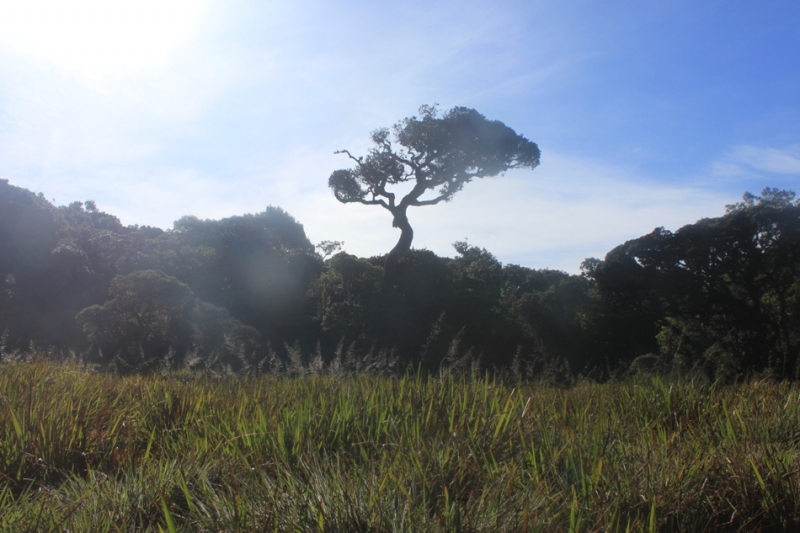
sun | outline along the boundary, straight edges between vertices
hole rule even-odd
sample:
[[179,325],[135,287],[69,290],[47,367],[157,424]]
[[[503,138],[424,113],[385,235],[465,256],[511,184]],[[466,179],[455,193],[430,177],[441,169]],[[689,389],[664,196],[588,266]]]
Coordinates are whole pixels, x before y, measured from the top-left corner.
[[94,77],[113,72],[130,72],[165,64],[176,50],[196,36],[207,14],[210,0],[0,0],[0,46],[27,57],[47,61],[61,68]]

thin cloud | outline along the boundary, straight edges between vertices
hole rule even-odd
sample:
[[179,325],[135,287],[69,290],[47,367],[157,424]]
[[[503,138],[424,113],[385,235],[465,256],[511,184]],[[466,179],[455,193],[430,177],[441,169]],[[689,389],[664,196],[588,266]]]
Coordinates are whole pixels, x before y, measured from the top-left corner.
[[800,144],[782,149],[742,145],[734,148],[727,157],[720,161],[714,162],[712,168],[715,175],[726,177],[738,177],[750,175],[756,172],[786,175],[800,175]]
[[781,150],[773,148],[763,148],[751,146],[741,146],[736,148],[732,157],[734,161],[739,162],[761,171],[782,174],[800,174],[800,145]]
[[603,257],[614,246],[663,226],[673,230],[704,217],[720,215],[733,198],[727,194],[699,187],[659,183],[630,169],[610,167],[599,163],[551,153],[534,172],[515,172],[503,177],[471,183],[444,209],[420,213],[417,219],[434,229],[426,235],[421,232],[418,246],[426,246],[439,253],[449,253],[452,241],[467,237],[472,244],[487,248],[503,261],[541,268],[554,268],[576,273],[583,258],[591,256]]

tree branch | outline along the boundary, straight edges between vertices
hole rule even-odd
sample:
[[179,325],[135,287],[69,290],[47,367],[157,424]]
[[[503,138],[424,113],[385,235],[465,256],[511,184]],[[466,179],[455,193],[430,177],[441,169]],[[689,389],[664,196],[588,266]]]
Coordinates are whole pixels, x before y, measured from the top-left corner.
[[443,194],[435,198],[428,200],[414,200],[409,203],[409,205],[414,206],[421,206],[436,205],[442,201],[446,201],[450,195],[446,194]]
[[387,209],[391,211],[391,206],[385,201],[381,199],[366,200],[364,199],[354,199],[348,203],[355,202],[360,203],[366,205],[380,205]]
[[421,171],[421,167],[412,161],[405,158],[401,157],[389,149],[388,153],[394,160],[411,168],[414,173]]
[[333,153],[336,154],[340,154],[344,153],[345,154],[351,159],[356,162],[360,167],[364,158],[362,157],[357,158],[350,153],[348,149],[343,149],[341,150],[337,150]]
[[383,185],[377,186],[369,191],[373,194],[373,200],[375,200],[376,196],[381,196],[385,198],[389,201],[388,205],[392,207],[395,205],[395,194],[386,191],[385,188],[385,184]]

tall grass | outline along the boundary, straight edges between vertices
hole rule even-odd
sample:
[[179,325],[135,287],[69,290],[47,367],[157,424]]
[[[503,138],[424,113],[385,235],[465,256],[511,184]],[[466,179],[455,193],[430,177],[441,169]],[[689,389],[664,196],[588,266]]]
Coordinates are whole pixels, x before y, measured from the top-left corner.
[[218,378],[206,373],[123,377],[93,373],[78,366],[37,362],[0,364],[0,530],[9,531],[711,531],[796,530],[800,528],[800,389],[794,384],[757,382],[721,387],[699,381],[641,377],[608,384],[579,383],[568,389],[532,384],[509,386],[484,375],[392,378],[362,375],[341,379],[331,376]]

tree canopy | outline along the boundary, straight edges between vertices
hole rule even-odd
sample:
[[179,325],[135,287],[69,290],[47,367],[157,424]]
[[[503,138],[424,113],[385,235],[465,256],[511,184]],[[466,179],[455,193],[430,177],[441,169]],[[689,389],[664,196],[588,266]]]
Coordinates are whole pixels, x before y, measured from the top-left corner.
[[719,377],[754,371],[767,371],[779,377],[800,376],[800,230],[800,205],[793,192],[767,188],[758,196],[746,192],[741,203],[729,205],[726,216],[702,220],[673,232],[660,228],[645,236],[629,241],[609,252],[604,261],[590,260],[584,263],[587,275],[596,281],[603,296],[607,321],[603,329],[614,338],[612,351],[619,357],[632,357],[657,349],[666,360],[677,360],[684,364],[702,366]]
[[89,341],[89,351],[99,363],[114,363],[119,370],[131,370],[142,371],[164,363],[164,358],[171,354],[174,360],[169,363],[181,364],[192,351],[203,364],[219,363],[241,365],[239,358],[249,356],[256,351],[260,341],[258,332],[230,316],[227,310],[202,301],[194,295],[189,287],[175,278],[156,270],[145,270],[114,277],[108,291],[109,299],[101,305],[89,306],[74,317]]
[[[439,117],[436,106],[422,106],[419,110],[420,117],[409,117],[395,124],[392,129],[382,128],[374,131],[371,136],[374,146],[365,157],[356,157],[347,150],[336,152],[346,154],[355,164],[352,168],[333,171],[328,184],[339,202],[382,206],[393,215],[393,227],[401,229],[401,236],[387,258],[387,267],[410,249],[413,238],[413,230],[407,218],[407,207],[433,205],[449,200],[473,179],[495,176],[514,168],[535,168],[541,159],[538,146],[499,121],[489,120],[475,110],[464,107],[454,107]],[[389,188],[406,183],[413,183],[412,190],[399,199]]]
[[182,365],[239,371],[304,372],[303,368],[340,372],[397,372],[409,368],[440,374],[479,368],[513,378],[537,376],[564,384],[580,373],[599,379],[649,365],[667,370],[702,369],[709,377],[727,379],[750,374],[800,380],[800,203],[793,192],[767,188],[758,195],[748,193],[723,216],[701,220],[672,232],[662,228],[614,248],[602,259],[586,259],[580,276],[503,264],[487,250],[457,241],[455,258],[440,257],[427,250],[411,250],[399,256],[387,291],[385,257],[359,258],[338,251],[340,242],[322,242],[316,254],[300,223],[280,208],[268,207],[264,212],[213,221],[184,216],[171,230],[123,225],[115,216],[102,212],[90,200],[56,208],[43,197],[0,180],[0,362],[24,353],[75,354],[100,366],[130,372]]

